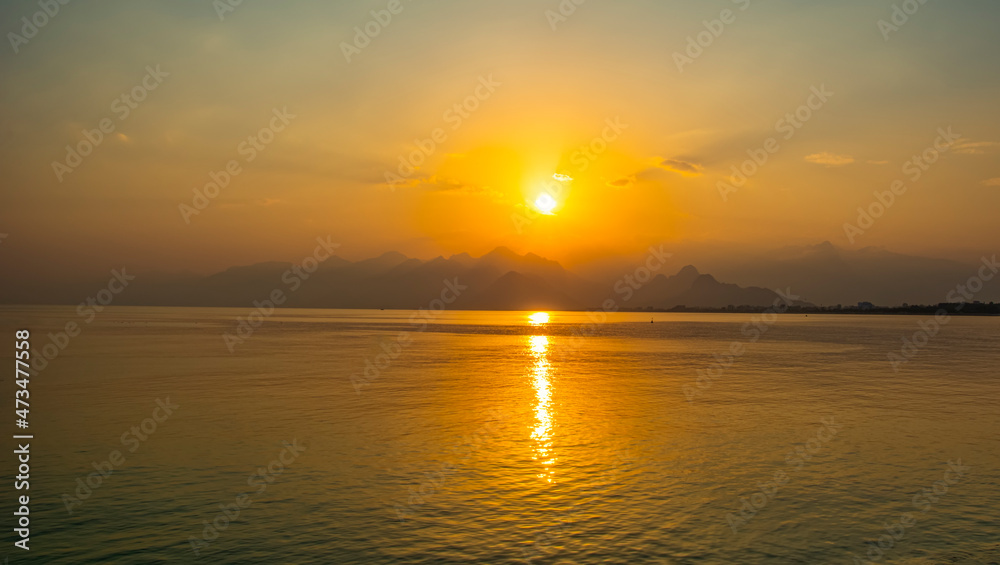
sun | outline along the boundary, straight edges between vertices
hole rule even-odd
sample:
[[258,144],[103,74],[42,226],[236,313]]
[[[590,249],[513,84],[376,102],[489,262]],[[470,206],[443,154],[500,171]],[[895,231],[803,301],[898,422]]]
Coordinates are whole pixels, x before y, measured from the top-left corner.
[[549,319],[549,314],[546,312],[537,312],[532,314],[528,317],[532,325],[542,325],[548,323]]
[[558,204],[556,200],[548,193],[543,193],[535,200],[535,206],[542,214],[551,215]]

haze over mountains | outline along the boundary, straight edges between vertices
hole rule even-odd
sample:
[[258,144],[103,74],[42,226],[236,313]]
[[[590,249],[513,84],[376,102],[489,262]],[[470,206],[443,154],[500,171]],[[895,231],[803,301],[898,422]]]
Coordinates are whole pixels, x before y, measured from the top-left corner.
[[[813,303],[826,305],[849,304],[866,301],[885,306],[897,306],[903,304],[935,304],[947,301],[949,295],[959,286],[978,276],[984,263],[995,262],[995,254],[983,258],[983,262],[970,263],[900,254],[872,246],[855,250],[836,247],[828,241],[814,246],[787,247],[770,252],[718,263],[710,266],[718,276],[744,284],[763,286],[767,288],[790,287]],[[1000,301],[1000,277],[987,270],[990,281],[985,281],[982,290],[975,292],[972,300],[985,302]]]
[[214,275],[183,280],[153,281],[134,287],[134,291],[122,299],[122,304],[178,306],[245,306],[267,297],[274,288],[282,288],[289,297],[285,307],[414,309],[424,307],[444,292],[449,300],[448,309],[477,310],[574,310],[598,307],[610,297],[621,307],[648,307],[666,308],[681,304],[708,307],[722,307],[730,304],[770,306],[777,297],[772,291],[725,285],[689,266],[672,276],[641,273],[645,286],[635,280],[635,273],[610,287],[584,279],[566,270],[558,263],[531,253],[520,255],[502,247],[478,258],[462,254],[422,261],[392,251],[368,260],[350,262],[336,256],[324,261],[317,270],[299,283],[285,284],[297,279],[291,263],[266,263],[243,267],[235,267]]
[[[502,246],[476,259],[466,253],[422,261],[393,251],[371,259],[353,262],[333,255],[324,261],[310,274],[288,262],[271,262],[234,267],[213,275],[132,273],[136,279],[112,301],[115,305],[245,307],[268,297],[278,288],[288,297],[284,307],[406,309],[424,308],[447,289],[447,297],[457,296],[447,308],[470,310],[573,310],[597,308],[611,298],[619,308],[722,308],[732,306],[770,307],[778,297],[775,290],[790,290],[800,304],[853,304],[863,300],[893,307],[904,302],[934,304],[945,301],[948,292],[975,274],[977,267],[947,261],[906,256],[875,249],[844,251],[828,243],[804,248],[788,248],[772,254],[712,266],[717,277],[670,258],[650,272],[644,257],[603,277],[581,277],[556,262],[531,253],[520,255]],[[78,304],[101,288],[107,281],[80,282],[46,286],[31,285],[3,290],[4,303]],[[988,284],[975,300],[996,300],[998,284]]]

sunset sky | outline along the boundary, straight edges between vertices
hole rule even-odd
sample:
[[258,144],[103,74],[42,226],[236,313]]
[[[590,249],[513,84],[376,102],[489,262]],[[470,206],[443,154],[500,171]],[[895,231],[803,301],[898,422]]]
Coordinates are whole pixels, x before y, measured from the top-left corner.
[[[403,0],[391,21],[359,49],[356,33],[394,2],[245,1],[221,17],[211,1],[195,2],[70,2],[24,43],[10,39],[39,8],[35,1],[4,2],[0,10],[7,43],[0,54],[3,144],[0,201],[0,261],[10,273],[102,272],[116,264],[168,271],[212,272],[236,264],[301,259],[317,236],[331,235],[347,258],[360,259],[394,249],[420,258],[464,252],[480,255],[501,244],[572,264],[599,256],[632,254],[654,243],[697,243],[757,249],[831,241],[841,247],[883,246],[894,251],[974,260],[1000,242],[1000,124],[993,119],[1000,94],[1000,3],[988,0],[926,3],[895,31],[879,24],[893,16],[893,2],[588,1],[558,19],[559,1],[460,2],[456,0]],[[850,243],[843,227],[898,178],[909,187],[870,229]],[[740,189],[723,198],[717,187],[771,137],[779,146]],[[949,129],[961,136],[915,182],[903,166]],[[181,205],[194,206],[194,188],[202,189],[234,159],[241,172],[198,213],[185,215]],[[114,128],[72,172],[53,170],[103,120]],[[527,214],[555,174],[566,175],[552,215]],[[427,143],[431,154],[402,182],[390,187],[385,176]],[[728,21],[695,58],[688,42],[726,11]],[[240,145],[272,124],[283,128],[259,151]],[[778,122],[811,100],[810,117],[792,130]],[[145,81],[144,100],[129,108],[120,98]],[[812,89],[833,93],[821,103]],[[690,58],[680,70],[675,52]]]

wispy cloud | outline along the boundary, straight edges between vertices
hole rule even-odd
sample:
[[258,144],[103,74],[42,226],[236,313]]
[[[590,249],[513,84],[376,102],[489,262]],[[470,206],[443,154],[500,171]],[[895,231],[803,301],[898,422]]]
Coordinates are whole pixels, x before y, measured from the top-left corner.
[[432,192],[442,194],[456,194],[475,195],[488,197],[494,200],[498,200],[503,198],[503,193],[489,186],[466,183],[455,179],[446,178],[435,175],[421,180],[421,182],[411,185]]
[[1000,143],[994,142],[977,142],[966,140],[961,140],[954,146],[953,151],[960,154],[980,155],[988,152],[1000,146]]
[[840,155],[826,152],[809,155],[805,157],[805,161],[815,164],[824,165],[830,167],[845,166],[854,163],[855,159],[851,156],[847,155]]
[[418,189],[436,193],[449,193],[482,194],[497,198],[503,194],[490,187],[467,183],[453,178],[449,178],[439,175],[432,175],[426,176],[416,175],[393,183],[382,183],[382,186],[386,186],[392,189]]
[[701,175],[703,169],[700,165],[679,159],[662,159],[658,164],[659,167],[685,175]]
[[986,186],[995,186],[1000,187],[1000,177],[995,177],[997,178],[994,178],[982,181],[982,184]]
[[634,176],[620,178],[612,181],[606,182],[607,186],[615,188],[625,188],[633,185],[636,181],[636,177]]

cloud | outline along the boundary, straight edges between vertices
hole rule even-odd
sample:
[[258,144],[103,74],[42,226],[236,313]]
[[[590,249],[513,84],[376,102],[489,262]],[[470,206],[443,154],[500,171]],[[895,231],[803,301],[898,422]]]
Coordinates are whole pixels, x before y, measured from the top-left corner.
[[702,170],[700,165],[677,159],[662,159],[658,165],[659,167],[685,175],[700,175]]
[[282,199],[268,198],[257,199],[249,198],[236,198],[219,204],[219,207],[225,209],[239,209],[251,207],[268,207],[270,206],[283,204],[286,202]]
[[503,198],[503,193],[489,186],[472,184],[467,183],[454,179],[440,177],[435,175],[421,180],[418,184],[413,185],[429,192],[439,194],[484,196],[494,200],[499,200]]
[[1000,143],[994,142],[976,142],[965,140],[961,140],[954,146],[953,151],[960,154],[980,155],[987,153],[987,151],[1000,145]]
[[995,186],[1000,187],[1000,177],[996,177],[998,178],[994,178],[982,181],[983,186]]
[[630,176],[629,177],[625,177],[615,180],[607,182],[607,186],[615,188],[625,188],[633,185],[636,181],[636,176]]
[[829,167],[844,166],[854,163],[855,159],[848,155],[839,155],[827,152],[823,152],[809,155],[805,157],[805,161],[815,164],[824,165]]
[[482,190],[478,187],[467,185],[457,180],[445,178],[437,175],[431,175],[429,176],[415,176],[403,179],[394,183],[390,182],[382,183],[391,189],[406,188],[422,189],[431,192],[478,192]]
[[419,177],[417,178],[405,178],[401,180],[379,183],[380,186],[385,186],[394,191],[401,188],[414,188],[426,184],[428,184],[434,181],[433,177]]

